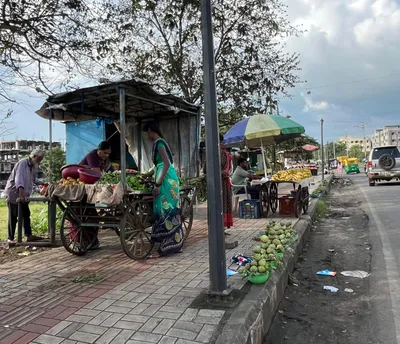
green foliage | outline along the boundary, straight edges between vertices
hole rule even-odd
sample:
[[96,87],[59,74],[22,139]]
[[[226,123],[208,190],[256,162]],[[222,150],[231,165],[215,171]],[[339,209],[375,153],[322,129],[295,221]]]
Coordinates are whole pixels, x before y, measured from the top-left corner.
[[[33,234],[37,235],[41,235],[49,233],[48,232],[48,210],[45,206],[42,210],[38,211],[31,211],[31,222]],[[59,229],[61,226],[61,219],[63,215],[63,212],[58,208],[57,207],[56,218],[56,229]]]
[[307,135],[304,135],[299,137],[279,144],[277,150],[282,151],[298,150],[298,156],[303,159],[305,160],[309,160],[313,159],[313,152],[308,152],[302,149],[303,146],[309,144],[309,145],[313,145],[319,147],[319,144],[317,140]]
[[354,157],[358,159],[359,159],[360,162],[363,158],[364,160],[364,150],[362,146],[358,145],[353,145],[349,150],[349,157]]
[[325,199],[323,198],[321,199],[319,199],[316,204],[316,213],[315,213],[317,218],[320,218],[326,216],[329,212],[329,207],[327,204]]
[[53,182],[57,181],[61,179],[61,173],[60,168],[66,164],[66,160],[65,153],[61,148],[53,148],[51,152],[47,152],[43,161],[41,165],[41,168],[46,177],[46,181]]

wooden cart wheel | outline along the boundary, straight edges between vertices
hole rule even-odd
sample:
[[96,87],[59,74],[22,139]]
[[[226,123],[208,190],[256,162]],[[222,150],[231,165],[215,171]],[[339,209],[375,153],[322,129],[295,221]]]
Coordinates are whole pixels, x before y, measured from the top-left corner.
[[81,226],[81,221],[78,215],[73,214],[71,210],[67,208],[64,212],[61,222],[60,233],[60,238],[63,245],[66,250],[72,254],[79,256],[84,255],[93,245],[97,239],[97,230],[92,228],[84,227]]
[[269,213],[270,205],[270,198],[268,192],[268,187],[264,185],[261,187],[260,194],[260,200],[262,216],[265,218],[267,218]]
[[141,260],[146,258],[151,252],[154,246],[154,244],[151,238],[152,222],[152,199],[148,200],[138,200],[131,203],[126,209],[122,218],[119,232],[121,244],[126,255],[135,260]]
[[302,195],[303,203],[303,213],[307,213],[309,206],[309,190],[308,186],[302,189],[303,197]]
[[299,218],[302,214],[303,207],[302,190],[301,186],[299,186],[296,192],[295,202],[294,207],[294,213],[296,218]]
[[270,202],[270,207],[272,212],[274,213],[277,211],[278,205],[278,188],[276,183],[271,183],[270,188],[269,194]]
[[181,195],[180,198],[181,219],[182,223],[182,230],[184,235],[183,240],[184,241],[188,238],[192,227],[193,221],[193,205],[191,199],[186,195]]

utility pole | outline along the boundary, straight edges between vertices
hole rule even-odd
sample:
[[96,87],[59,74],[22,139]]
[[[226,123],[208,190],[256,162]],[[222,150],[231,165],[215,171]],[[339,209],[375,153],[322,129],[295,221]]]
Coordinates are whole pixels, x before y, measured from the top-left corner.
[[333,139],[333,159],[336,159],[335,142]]
[[202,38],[203,52],[203,73],[205,101],[204,110],[205,108],[206,158],[206,171],[208,195],[208,231],[209,253],[209,269],[210,287],[209,292],[211,296],[220,296],[228,294],[226,271],[226,260],[223,218],[222,195],[222,187],[220,157],[219,132],[216,89],[215,71],[214,48],[212,22],[212,9],[211,0],[201,0],[201,7]]
[[323,127],[324,121],[325,120],[321,119],[321,145],[322,149],[321,151],[322,169],[322,181],[324,181],[325,168],[324,159],[324,146],[323,131]]
[[366,133],[365,124],[363,121],[362,125],[363,133],[364,138],[363,136],[364,148],[364,157],[366,160],[367,156],[367,148],[366,150],[367,145],[366,138]]

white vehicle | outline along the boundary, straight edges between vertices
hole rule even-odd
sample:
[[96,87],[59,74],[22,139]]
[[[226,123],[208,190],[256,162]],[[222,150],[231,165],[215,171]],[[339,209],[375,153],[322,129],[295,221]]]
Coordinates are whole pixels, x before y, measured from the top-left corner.
[[400,152],[398,146],[382,146],[373,148],[370,154],[368,164],[368,170],[369,186],[375,186],[376,182],[396,180],[399,181],[400,179]]

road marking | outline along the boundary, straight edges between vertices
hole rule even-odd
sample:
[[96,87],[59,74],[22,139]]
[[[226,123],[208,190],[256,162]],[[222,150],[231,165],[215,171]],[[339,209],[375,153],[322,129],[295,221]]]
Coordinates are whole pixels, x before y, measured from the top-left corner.
[[396,263],[393,251],[391,247],[389,238],[384,229],[384,225],[380,219],[377,213],[373,204],[367,200],[369,199],[364,191],[362,186],[358,185],[364,196],[367,201],[368,206],[371,212],[373,218],[378,229],[379,234],[381,238],[383,251],[383,255],[386,267],[386,271],[388,279],[390,294],[391,301],[392,305],[392,311],[394,316],[394,320],[396,335],[396,340],[398,344],[400,341],[400,297],[399,293],[400,287],[399,283],[400,277],[398,272]]

